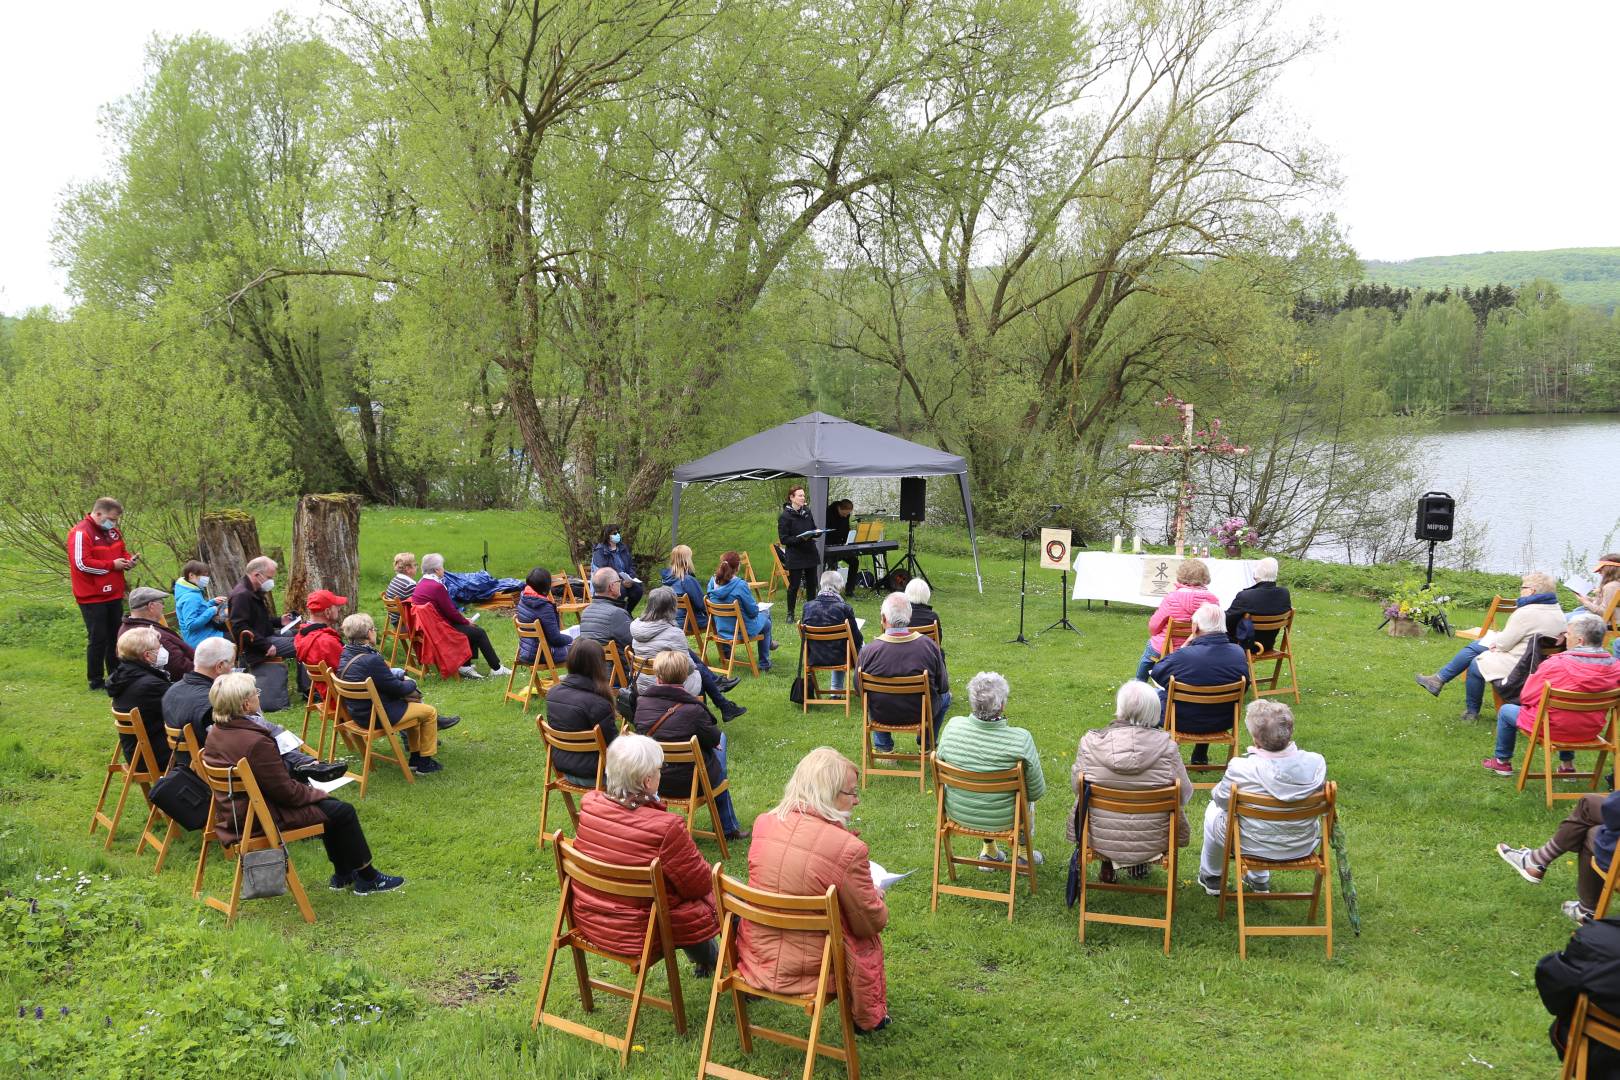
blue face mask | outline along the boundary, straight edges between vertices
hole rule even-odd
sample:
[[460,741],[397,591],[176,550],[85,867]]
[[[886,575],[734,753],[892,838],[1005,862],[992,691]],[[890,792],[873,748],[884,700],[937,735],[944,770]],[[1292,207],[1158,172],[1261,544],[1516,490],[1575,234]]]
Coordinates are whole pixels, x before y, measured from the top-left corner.
[[621,533],[615,532],[610,535],[610,541],[615,544],[621,543]]

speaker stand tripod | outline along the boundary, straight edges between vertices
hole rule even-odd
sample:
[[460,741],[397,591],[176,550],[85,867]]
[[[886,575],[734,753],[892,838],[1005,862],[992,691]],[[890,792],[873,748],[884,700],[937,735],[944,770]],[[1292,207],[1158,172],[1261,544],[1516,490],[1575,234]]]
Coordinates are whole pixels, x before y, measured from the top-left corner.
[[1043,633],[1060,627],[1079,634],[1078,628],[1071,623],[1067,616],[1067,603],[1069,592],[1067,581],[1067,570],[1063,570],[1062,575],[1062,606],[1060,619],[1048,627]]
[[920,578],[931,587],[931,582],[916,557],[914,547],[916,522],[911,520],[908,524],[908,536],[906,552],[892,571],[904,570],[911,576]]

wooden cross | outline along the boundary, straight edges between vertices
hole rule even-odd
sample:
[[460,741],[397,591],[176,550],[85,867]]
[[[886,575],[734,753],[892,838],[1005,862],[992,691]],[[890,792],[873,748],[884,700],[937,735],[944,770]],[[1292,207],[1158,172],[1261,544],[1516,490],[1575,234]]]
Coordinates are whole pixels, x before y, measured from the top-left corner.
[[1199,443],[1194,441],[1194,406],[1170,396],[1158,404],[1164,407],[1174,407],[1179,411],[1182,421],[1182,442],[1174,444],[1167,435],[1159,444],[1135,442],[1128,445],[1127,450],[1148,453],[1172,453],[1181,455],[1180,489],[1175,520],[1175,555],[1180,558],[1184,554],[1186,517],[1191,507],[1192,488],[1190,471],[1193,454],[1201,453],[1240,456],[1248,453],[1250,448],[1234,446],[1223,438],[1217,445],[1213,440],[1219,435],[1221,420],[1212,421],[1208,434],[1209,442]]

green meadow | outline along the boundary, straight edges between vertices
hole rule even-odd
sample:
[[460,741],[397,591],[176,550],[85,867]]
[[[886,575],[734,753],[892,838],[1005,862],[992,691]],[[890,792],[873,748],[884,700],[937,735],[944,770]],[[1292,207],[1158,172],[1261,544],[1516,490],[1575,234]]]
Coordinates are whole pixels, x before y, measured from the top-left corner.
[[[1114,690],[1131,673],[1145,634],[1146,608],[1069,605],[1079,633],[1045,632],[1018,646],[1018,545],[988,540],[980,596],[961,534],[924,527],[919,553],[933,581],[957,699],[976,670],[999,670],[1012,684],[1009,718],[1034,732],[1052,789],[1036,808],[1036,836],[1047,861],[1009,926],[1002,907],[947,897],[929,914],[933,798],[905,779],[872,778],[853,822],[887,868],[920,872],[892,890],[885,946],[893,1027],[858,1042],[866,1076],[1524,1076],[1555,1069],[1532,976],[1538,959],[1570,936],[1557,903],[1573,894],[1574,861],[1566,859],[1532,887],[1496,859],[1495,842],[1541,843],[1561,813],[1476,765],[1490,747],[1490,723],[1462,724],[1460,682],[1435,701],[1411,683],[1412,672],[1435,670],[1454,649],[1450,640],[1391,638],[1378,631],[1377,574],[1289,564],[1298,615],[1298,743],[1324,754],[1338,786],[1361,915],[1357,936],[1338,902],[1334,958],[1315,940],[1258,941],[1240,962],[1233,915],[1223,922],[1194,879],[1204,793],[1190,807],[1195,839],[1183,852],[1172,954],[1165,958],[1155,931],[1096,926],[1083,947],[1063,898],[1068,771],[1080,733],[1109,721]],[[234,928],[189,895],[198,838],[180,840],[160,876],[133,853],[142,809],[129,813],[110,852],[85,834],[112,741],[107,698],[84,689],[82,626],[65,590],[0,597],[0,1076],[27,1077],[589,1077],[618,1075],[617,1056],[572,1037],[529,1029],[557,892],[552,854],[535,848],[542,755],[533,717],[502,701],[496,681],[424,684],[427,700],[465,720],[442,740],[443,772],[410,785],[384,768],[358,808],[379,867],[409,878],[402,891],[363,899],[322,888],[329,869],[318,842],[292,849],[319,918],[306,926],[289,898],[247,902]],[[566,562],[558,530],[542,515],[373,510],[362,517],[363,604],[375,614],[395,550],[443,551],[452,570],[475,570],[488,540],[491,572],[509,576]],[[802,753],[825,743],[856,757],[860,719],[829,708],[805,714],[787,701],[797,635],[780,627],[776,670],[734,692],[749,714],[728,727],[733,791],[744,823],[770,806]],[[648,1077],[694,1076],[708,989],[680,962],[691,1029],[684,1039],[658,1010],[645,1011],[629,1072]],[[798,1076],[800,1056],[762,1043],[744,1060],[728,1006],[721,1005],[717,1058],[769,1076]],[[1059,617],[1058,575],[1031,569],[1028,627],[1039,630]],[[764,515],[734,522],[730,542],[764,562],[772,523]],[[559,968],[553,1003],[582,1018],[570,973]],[[1495,580],[1457,577],[1446,584],[1472,601],[1487,596]],[[267,547],[287,542],[286,514],[260,517]],[[591,1023],[622,1027],[625,1004],[606,999]],[[514,647],[509,622],[484,617],[501,653]],[[208,889],[228,888],[228,862],[211,858]],[[1148,913],[1155,901],[1104,897],[1100,904]],[[803,1019],[771,1006],[759,1018],[793,1028]],[[866,594],[856,608],[875,627],[878,599]],[[746,853],[735,845],[726,868],[745,875]],[[697,556],[706,573],[719,551],[706,545]],[[1484,604],[1456,612],[1464,625]]]

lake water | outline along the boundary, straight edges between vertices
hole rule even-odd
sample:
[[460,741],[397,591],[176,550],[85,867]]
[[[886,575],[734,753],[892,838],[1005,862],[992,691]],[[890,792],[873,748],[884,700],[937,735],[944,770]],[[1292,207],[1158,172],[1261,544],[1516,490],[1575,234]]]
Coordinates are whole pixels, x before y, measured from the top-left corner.
[[1425,490],[1445,491],[1458,499],[1458,523],[1480,522],[1483,549],[1478,568],[1509,573],[1537,567],[1560,574],[1569,551],[1594,557],[1604,551],[1605,538],[1620,547],[1620,483],[1614,463],[1620,460],[1620,415],[1604,414],[1448,418],[1434,434],[1421,438],[1414,460],[1419,486],[1411,498]]

